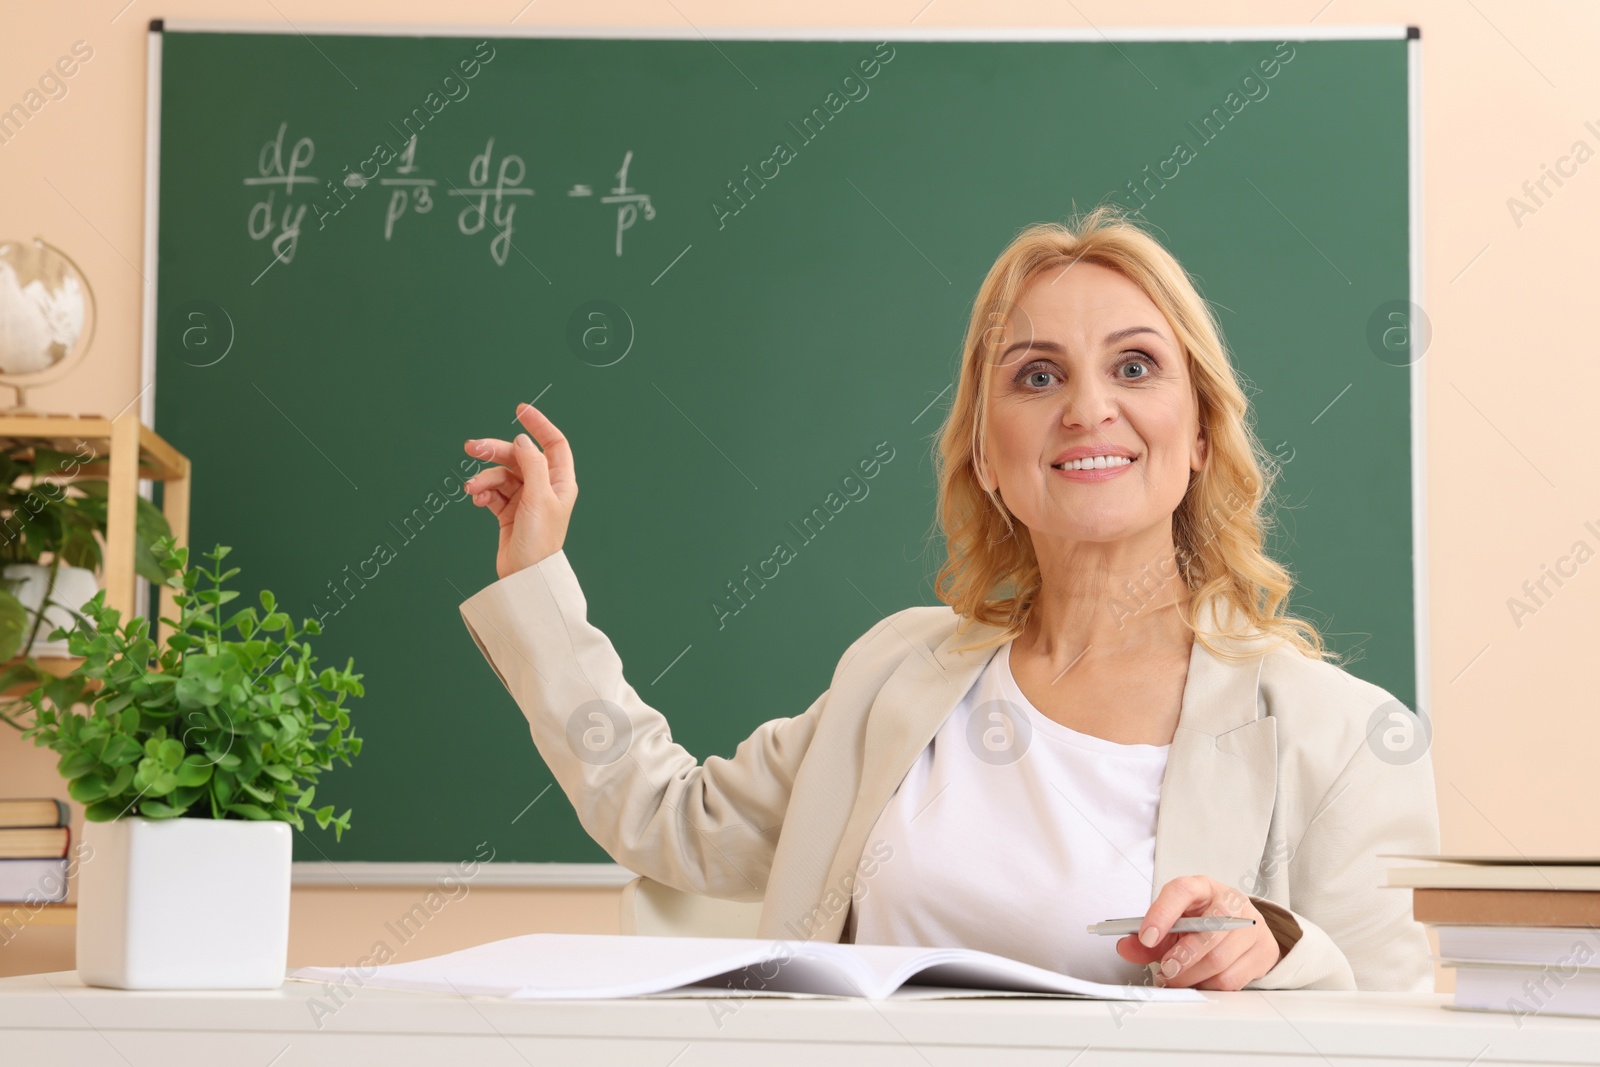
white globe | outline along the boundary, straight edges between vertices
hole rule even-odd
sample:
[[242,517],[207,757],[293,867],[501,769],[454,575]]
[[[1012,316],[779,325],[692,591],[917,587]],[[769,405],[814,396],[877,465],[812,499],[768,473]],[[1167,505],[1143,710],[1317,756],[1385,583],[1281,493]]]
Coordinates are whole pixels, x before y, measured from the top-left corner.
[[39,242],[0,242],[0,373],[12,375],[33,374],[51,368],[66,359],[81,338],[89,308],[86,288],[74,267],[63,256]]

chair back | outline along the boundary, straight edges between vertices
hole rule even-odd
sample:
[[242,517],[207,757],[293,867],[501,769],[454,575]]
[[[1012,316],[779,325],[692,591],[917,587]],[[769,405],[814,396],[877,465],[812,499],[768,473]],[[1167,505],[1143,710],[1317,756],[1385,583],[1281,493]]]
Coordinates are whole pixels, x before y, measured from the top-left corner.
[[622,933],[661,936],[688,936],[756,938],[762,903],[733,901],[707,897],[681,891],[640,875],[624,886],[621,898],[620,928]]

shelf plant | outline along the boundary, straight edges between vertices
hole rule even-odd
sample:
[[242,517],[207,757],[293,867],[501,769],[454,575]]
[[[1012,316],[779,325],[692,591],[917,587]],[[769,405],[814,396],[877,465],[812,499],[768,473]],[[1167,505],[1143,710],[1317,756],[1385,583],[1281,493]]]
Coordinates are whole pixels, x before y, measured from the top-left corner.
[[[17,444],[0,451],[0,565],[15,575],[18,564],[47,568],[46,590],[55,590],[61,569],[72,567],[98,573],[103,557],[101,544],[107,529],[108,483],[103,479],[74,477],[94,457]],[[48,593],[31,609],[16,594],[18,579],[0,580],[0,662],[29,654],[40,633],[51,601]],[[135,569],[141,577],[161,583],[167,576],[152,546],[171,532],[165,517],[152,503],[140,497],[136,502]],[[25,659],[0,670],[0,689],[41,680],[45,673]],[[79,604],[58,604],[69,611],[79,608]]]

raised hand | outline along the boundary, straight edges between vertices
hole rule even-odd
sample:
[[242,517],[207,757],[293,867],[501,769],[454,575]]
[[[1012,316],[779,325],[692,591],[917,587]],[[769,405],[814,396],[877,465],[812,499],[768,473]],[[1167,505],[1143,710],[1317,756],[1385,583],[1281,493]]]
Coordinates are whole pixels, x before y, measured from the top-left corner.
[[516,408],[517,419],[529,433],[518,434],[513,441],[488,438],[465,441],[465,451],[473,458],[500,465],[480,471],[464,483],[476,506],[487,507],[499,522],[499,541],[496,561],[498,576],[503,578],[545,559],[562,547],[578,491],[570,445],[555,425],[532,405],[523,403]]

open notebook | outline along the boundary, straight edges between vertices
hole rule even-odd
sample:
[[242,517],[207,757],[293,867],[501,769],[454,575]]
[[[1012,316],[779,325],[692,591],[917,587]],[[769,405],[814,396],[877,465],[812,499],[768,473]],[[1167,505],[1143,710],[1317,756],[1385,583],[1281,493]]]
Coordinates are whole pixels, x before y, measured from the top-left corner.
[[438,956],[403,963],[349,967],[303,967],[288,973],[291,980],[331,982],[350,988],[376,988],[531,999],[561,998],[810,996],[863,997],[871,999],[1014,995],[1153,1001],[1205,1001],[1203,994],[1191,989],[1089,982],[979,950],[730,938],[538,933],[505,939]]

